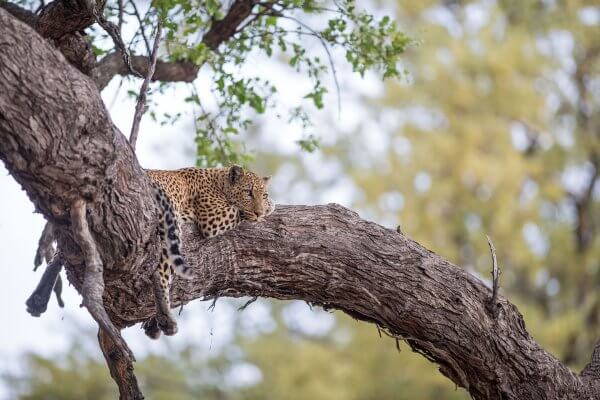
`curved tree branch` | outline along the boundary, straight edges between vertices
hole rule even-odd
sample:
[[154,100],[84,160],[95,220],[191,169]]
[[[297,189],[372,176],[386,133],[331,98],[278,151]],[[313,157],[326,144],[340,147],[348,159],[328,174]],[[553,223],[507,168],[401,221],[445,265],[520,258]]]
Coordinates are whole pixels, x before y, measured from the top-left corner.
[[[190,61],[176,61],[168,62],[157,60],[154,73],[152,76],[152,81],[173,82],[192,82],[196,79],[200,66],[197,65]],[[91,73],[97,85],[100,90],[104,89],[115,75],[127,76],[129,72],[125,65],[121,56],[119,53],[110,53],[100,60],[95,68]],[[142,56],[131,56],[130,60],[133,67],[143,75],[147,75],[149,66],[149,62],[148,57]]]
[[[193,227],[184,226],[184,253],[196,277],[191,281],[176,281],[171,293],[174,307],[196,299],[224,296],[261,296],[282,299],[300,299],[330,309],[339,309],[360,320],[373,323],[396,338],[406,341],[413,349],[439,365],[440,372],[478,399],[600,399],[600,384],[594,368],[587,368],[588,375],[578,376],[538,345],[525,329],[523,318],[515,307],[499,294],[497,319],[485,312],[490,291],[481,281],[399,233],[363,219],[341,206],[282,206],[264,222],[241,227],[218,238],[201,241]],[[0,157],[13,177],[21,184],[36,207],[53,225],[69,280],[82,294],[85,280],[84,258],[72,228],[71,214],[84,218],[70,207],[77,199],[85,199],[90,233],[104,267],[104,306],[115,326],[124,327],[145,320],[154,313],[151,277],[158,259],[158,239],[155,235],[156,213],[147,178],[123,136],[111,123],[94,83],[65,62],[64,58],[28,27],[0,9]],[[99,338],[114,377],[120,384],[122,399],[140,396],[128,361],[103,333]]]

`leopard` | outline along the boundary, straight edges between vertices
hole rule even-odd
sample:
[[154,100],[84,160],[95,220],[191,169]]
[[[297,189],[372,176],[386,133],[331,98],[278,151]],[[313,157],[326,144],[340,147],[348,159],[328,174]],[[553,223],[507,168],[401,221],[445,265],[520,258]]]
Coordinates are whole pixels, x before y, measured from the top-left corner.
[[180,224],[194,223],[202,239],[208,239],[222,234],[237,227],[242,221],[259,222],[275,211],[275,204],[267,192],[272,177],[259,175],[238,165],[233,165],[228,167],[214,168],[197,168],[193,167],[174,170],[145,170],[155,191],[155,199],[159,206],[159,218],[157,230],[161,245],[160,262],[152,277],[156,309],[156,314],[141,325],[147,336],[155,340],[163,333],[170,336],[178,332],[177,324],[171,313],[170,290],[174,275],[187,279],[193,278],[193,271],[186,263],[181,250]]

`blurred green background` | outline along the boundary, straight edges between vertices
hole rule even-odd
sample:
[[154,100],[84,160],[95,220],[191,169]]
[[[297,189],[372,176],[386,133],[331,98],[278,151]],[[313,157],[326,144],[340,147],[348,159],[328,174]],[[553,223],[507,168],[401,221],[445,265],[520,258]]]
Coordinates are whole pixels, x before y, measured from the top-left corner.
[[[338,115],[334,90],[326,98],[326,113],[318,114],[315,124],[321,147],[311,154],[271,147],[266,119],[239,139],[256,151],[252,167],[275,174],[272,196],[280,203],[316,203],[332,199],[324,194],[335,188],[337,196],[363,216],[391,227],[399,225],[405,234],[484,280],[489,277],[490,261],[485,234],[492,236],[502,270],[501,291],[522,311],[529,331],[546,349],[577,371],[587,363],[594,343],[600,336],[600,188],[597,184],[600,155],[600,5],[597,1],[553,0],[459,1],[377,2],[372,6],[396,18],[401,29],[419,42],[400,58],[407,73],[401,79],[385,81],[378,90],[349,93],[353,77],[340,70],[341,97],[352,96],[352,107],[360,111],[359,122],[346,123],[347,107]],[[213,349],[199,348],[191,338],[165,351],[140,357],[135,369],[148,399],[318,399],[337,400],[466,399],[469,395],[438,373],[436,367],[401,343],[399,352],[393,339],[380,335],[374,326],[358,323],[340,313],[318,313],[319,317],[295,317],[299,304],[260,300],[239,313],[234,309],[243,303],[220,299],[214,314],[223,307],[231,309],[232,336]],[[94,334],[67,332],[73,345],[52,355],[26,354],[19,369],[3,373],[2,379],[14,399],[114,399],[117,393],[94,343]],[[263,310],[267,327],[249,329],[245,318],[254,306]],[[316,329],[306,329],[303,318],[309,318]]]

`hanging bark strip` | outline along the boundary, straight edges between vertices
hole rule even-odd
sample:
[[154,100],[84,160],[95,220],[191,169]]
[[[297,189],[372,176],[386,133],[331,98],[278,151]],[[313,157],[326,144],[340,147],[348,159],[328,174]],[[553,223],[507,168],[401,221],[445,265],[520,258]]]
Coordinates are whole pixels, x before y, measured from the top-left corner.
[[103,273],[103,264],[94,239],[91,234],[86,218],[87,211],[85,200],[78,199],[71,205],[71,224],[73,233],[83,255],[85,265],[83,283],[81,290],[84,305],[97,323],[115,345],[125,356],[134,360],[133,354],[121,336],[119,331],[115,326],[109,317],[103,305],[104,282]]

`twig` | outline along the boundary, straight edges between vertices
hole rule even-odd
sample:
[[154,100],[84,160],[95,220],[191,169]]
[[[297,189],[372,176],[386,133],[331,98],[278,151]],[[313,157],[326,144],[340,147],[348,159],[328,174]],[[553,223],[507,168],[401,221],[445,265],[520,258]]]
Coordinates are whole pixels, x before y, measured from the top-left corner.
[[319,33],[308,25],[297,18],[288,15],[284,15],[280,12],[273,10],[275,16],[282,18],[288,19],[295,22],[300,26],[305,28],[317,38],[324,49],[328,58],[334,81],[334,84],[336,88],[336,94],[338,110],[338,113],[341,113],[341,96],[340,85],[338,79],[337,73],[331,52],[327,43]]
[[499,268],[497,262],[496,251],[494,246],[489,236],[486,235],[492,258],[492,296],[489,300],[486,306],[487,310],[495,318],[498,316],[500,305],[497,300],[498,291],[499,287]]
[[43,0],[41,0],[39,5],[37,9],[34,12],[34,14],[38,15],[38,14],[45,6],[45,1]]
[[140,32],[146,47],[146,49],[149,55],[151,53],[151,49],[149,41],[145,33],[144,28],[143,18],[142,18],[136,5],[134,1],[135,0],[131,0],[128,2],[132,5],[134,12],[134,14],[139,24],[139,30]]
[[213,300],[211,304],[207,309],[207,310],[212,311],[214,311],[218,297],[215,296],[213,299]]
[[146,96],[150,82],[154,73],[157,60],[158,50],[159,43],[161,39],[162,29],[162,25],[160,21],[158,21],[152,52],[149,56],[150,57],[150,61],[147,74],[142,84],[138,97],[129,141],[131,146],[135,150],[141,118],[145,110],[146,100]]
[[94,240],[89,229],[86,217],[87,206],[85,200],[79,199],[74,201],[71,207],[71,222],[74,235],[83,255],[85,264],[85,270],[83,286],[81,291],[83,298],[83,304],[100,327],[107,334],[118,349],[127,357],[131,360],[135,360],[133,354],[110,319],[104,307],[103,302],[104,283],[103,276],[103,265]]
[[[63,261],[60,252],[56,252],[53,258],[49,262],[36,288],[26,301],[27,311],[29,313],[34,317],[38,317],[47,310],[47,306],[53,289],[56,285],[61,270],[63,265]],[[60,299],[59,306],[63,300],[58,296],[56,297]]]
[[118,15],[118,28],[120,34],[122,32],[123,18],[124,7],[123,0],[118,0],[118,6],[119,10]]
[[250,305],[255,302],[258,298],[257,296],[254,296],[243,305],[238,308],[238,311],[242,311],[244,310]]
[[101,13],[99,13],[95,6],[91,8],[96,21],[109,35],[112,39],[115,45],[121,54],[123,58],[124,63],[130,73],[131,74],[138,77],[143,78],[144,76],[132,67],[130,56],[127,50],[121,37],[119,27],[113,23],[109,21],[107,21]]

